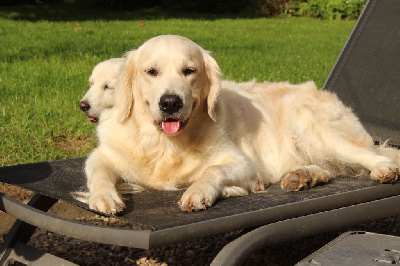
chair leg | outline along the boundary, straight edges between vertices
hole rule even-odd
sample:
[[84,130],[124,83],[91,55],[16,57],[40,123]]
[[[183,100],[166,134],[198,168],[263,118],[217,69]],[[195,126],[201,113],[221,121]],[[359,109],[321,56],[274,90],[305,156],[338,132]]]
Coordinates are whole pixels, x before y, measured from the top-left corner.
[[[18,243],[26,244],[29,240],[34,232],[36,227],[26,223],[18,219],[14,224],[1,247],[0,248],[0,265],[5,265],[10,257],[10,255]],[[42,211],[48,211],[58,200],[39,194],[37,194],[26,204]]]

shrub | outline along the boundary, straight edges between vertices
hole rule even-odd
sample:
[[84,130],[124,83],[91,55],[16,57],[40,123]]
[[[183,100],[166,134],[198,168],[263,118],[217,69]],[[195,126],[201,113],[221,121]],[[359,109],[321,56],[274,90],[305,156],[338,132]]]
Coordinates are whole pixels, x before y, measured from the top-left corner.
[[[325,19],[346,19],[353,20],[358,18],[367,0],[193,0],[189,1],[183,0],[85,0],[79,0],[80,5],[83,2],[88,5],[104,9],[110,9],[129,10],[156,7],[173,11],[216,14],[231,15],[236,15],[274,17],[283,16],[281,17],[304,16]],[[36,6],[53,4],[61,2],[72,4],[78,3],[78,0],[0,0],[0,5],[16,5],[27,4]]]
[[261,15],[269,17],[286,16],[291,16],[295,11],[299,1],[295,1],[271,0],[260,0],[258,4],[258,9],[261,14]]
[[343,18],[350,19],[357,19],[361,12],[367,0],[308,0],[305,2],[300,3],[299,8],[296,13],[296,15],[304,16],[305,15],[312,17],[318,17],[324,19],[339,19]]
[[348,19],[353,20],[358,18],[367,0],[288,0],[260,0],[259,5],[262,14],[266,16],[305,16],[326,19]]

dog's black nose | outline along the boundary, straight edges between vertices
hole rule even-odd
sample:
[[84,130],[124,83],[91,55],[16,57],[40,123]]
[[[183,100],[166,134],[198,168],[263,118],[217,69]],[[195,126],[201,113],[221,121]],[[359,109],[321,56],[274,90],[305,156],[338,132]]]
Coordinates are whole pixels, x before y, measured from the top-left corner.
[[85,101],[81,101],[79,104],[80,109],[83,111],[87,111],[91,108],[90,107],[89,103]]
[[172,114],[178,111],[182,108],[183,104],[183,102],[181,98],[177,95],[163,95],[160,99],[159,106],[162,111],[169,114]]

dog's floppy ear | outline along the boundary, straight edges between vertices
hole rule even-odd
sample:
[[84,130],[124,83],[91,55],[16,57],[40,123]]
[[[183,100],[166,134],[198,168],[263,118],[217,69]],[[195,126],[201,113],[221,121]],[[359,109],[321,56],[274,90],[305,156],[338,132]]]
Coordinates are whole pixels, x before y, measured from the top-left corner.
[[126,53],[126,60],[124,65],[122,66],[119,80],[115,92],[115,103],[119,110],[118,120],[121,122],[128,118],[131,113],[133,106],[134,99],[133,96],[133,80],[136,70],[135,53],[135,49]]
[[205,69],[206,75],[208,79],[208,84],[209,88],[207,99],[208,113],[210,117],[213,121],[216,121],[216,111],[215,113],[216,104],[220,89],[220,81],[222,73],[216,61],[212,56],[211,58],[210,52],[206,51],[205,50],[203,54],[203,58],[205,65]]

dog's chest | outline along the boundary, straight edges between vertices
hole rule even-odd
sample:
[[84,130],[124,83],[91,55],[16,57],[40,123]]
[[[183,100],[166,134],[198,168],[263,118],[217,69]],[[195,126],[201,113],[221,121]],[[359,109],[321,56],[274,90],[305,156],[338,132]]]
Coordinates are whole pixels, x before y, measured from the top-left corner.
[[139,182],[151,187],[158,189],[171,189],[185,187],[189,186],[192,182],[198,178],[207,166],[207,160],[206,160],[203,152],[190,147],[179,147],[164,145],[161,143],[153,143],[153,145],[137,145],[132,149],[128,149],[127,151],[129,163],[134,169],[134,173],[135,177]]

